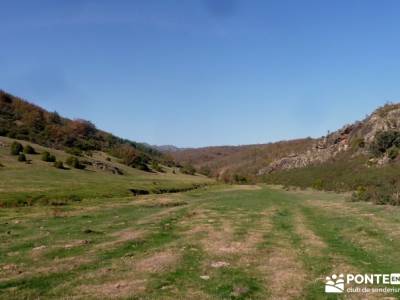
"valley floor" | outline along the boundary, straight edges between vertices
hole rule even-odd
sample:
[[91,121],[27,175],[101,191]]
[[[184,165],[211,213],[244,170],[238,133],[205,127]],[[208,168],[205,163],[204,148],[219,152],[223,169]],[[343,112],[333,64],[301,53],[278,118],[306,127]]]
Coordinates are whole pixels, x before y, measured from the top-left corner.
[[398,295],[377,293],[332,295],[324,294],[325,276],[343,273],[400,273],[400,217],[400,208],[347,202],[346,195],[308,191],[285,191],[277,187],[257,186],[214,186],[185,193],[116,198],[111,203],[100,200],[85,201],[60,208],[46,207],[9,208],[0,210],[0,299],[39,298],[43,299],[68,297],[79,299],[127,298],[134,299],[335,299],[379,299]]

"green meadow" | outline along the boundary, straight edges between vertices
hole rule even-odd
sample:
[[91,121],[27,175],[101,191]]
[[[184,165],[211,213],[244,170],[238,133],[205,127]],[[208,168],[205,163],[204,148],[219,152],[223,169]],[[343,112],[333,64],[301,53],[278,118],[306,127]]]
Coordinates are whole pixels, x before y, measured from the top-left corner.
[[[102,152],[93,152],[92,157],[79,157],[79,159],[99,162],[121,170],[124,175],[118,175],[89,166],[84,170],[75,169],[67,166],[65,162],[71,155],[61,151],[43,147],[23,141],[18,141],[23,145],[33,145],[38,154],[26,154],[27,162],[17,162],[17,156],[11,156],[9,146],[14,140],[3,137],[0,138],[0,149],[0,204],[4,207],[37,204],[51,204],[60,205],[84,199],[86,203],[98,198],[104,199],[108,202],[115,197],[125,197],[131,195],[130,189],[140,189],[154,191],[161,189],[186,189],[196,185],[212,183],[213,181],[203,176],[191,176],[175,172],[174,168],[163,167],[164,172],[145,172],[132,168],[120,163],[118,159]],[[66,169],[56,169],[52,163],[42,161],[40,154],[47,150],[59,160],[64,162]]]
[[[349,202],[348,195],[302,190],[287,191],[276,186],[254,185],[211,185],[183,193],[137,196],[123,195],[112,197],[100,196],[61,206],[39,206],[1,208],[0,251],[0,294],[2,299],[52,299],[56,298],[99,299],[333,299],[361,299],[360,295],[327,296],[324,291],[325,276],[335,273],[391,273],[400,270],[399,246],[399,208]],[[381,299],[381,294],[369,294],[368,299]],[[393,297],[398,295],[383,295]]]

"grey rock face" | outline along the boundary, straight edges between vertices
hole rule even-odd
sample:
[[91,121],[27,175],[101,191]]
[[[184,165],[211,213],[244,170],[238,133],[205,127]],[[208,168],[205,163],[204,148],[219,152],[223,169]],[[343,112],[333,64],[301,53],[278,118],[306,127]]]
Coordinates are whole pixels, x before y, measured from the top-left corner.
[[[364,120],[353,124],[344,126],[343,128],[324,137],[320,138],[312,148],[303,153],[294,153],[274,161],[267,166],[258,171],[259,176],[271,173],[275,171],[306,167],[312,164],[322,163],[336,156],[340,153],[351,150],[351,141],[362,140],[365,144],[364,149],[358,149],[357,152],[366,152],[369,145],[373,142],[375,137],[378,132],[390,130],[400,130],[400,105],[388,105],[376,111]],[[390,160],[386,157],[372,162],[378,165],[386,165]]]

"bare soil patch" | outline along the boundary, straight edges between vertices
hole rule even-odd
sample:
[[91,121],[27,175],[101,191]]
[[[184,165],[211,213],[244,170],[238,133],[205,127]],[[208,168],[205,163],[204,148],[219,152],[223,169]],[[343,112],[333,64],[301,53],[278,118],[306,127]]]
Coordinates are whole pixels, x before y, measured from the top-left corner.
[[155,197],[150,197],[142,199],[135,201],[132,202],[132,204],[143,207],[150,207],[148,208],[155,207],[173,207],[185,205],[189,204],[185,201],[176,197],[171,197],[161,196],[163,197],[159,197],[153,198]]
[[93,285],[83,285],[79,287],[80,295],[78,298],[84,299],[88,297],[93,298],[101,299],[108,298],[113,299],[117,298],[122,297],[134,296],[144,292],[146,288],[146,279],[125,279],[112,282],[107,282],[103,284]]
[[144,234],[144,232],[139,230],[129,228],[116,232],[115,232],[110,235],[117,238],[117,242],[123,242],[131,240],[135,240],[138,239],[143,238]]
[[283,246],[282,247],[273,249],[268,255],[268,257],[264,258],[266,262],[259,267],[260,271],[266,275],[267,279],[267,285],[270,293],[271,299],[298,299],[301,294],[304,287],[306,279],[303,270],[303,268],[295,251],[289,247]]
[[201,243],[204,249],[211,254],[217,255],[236,254],[242,254],[249,253],[255,250],[257,245],[262,239],[262,231],[252,230],[240,240],[235,240],[233,235],[234,233],[234,229],[232,223],[225,220],[220,228],[215,228],[211,226],[204,226],[198,225],[207,232],[207,237],[201,240]]
[[136,271],[147,273],[152,273],[163,272],[170,268],[171,268],[177,264],[181,256],[177,251],[168,250],[166,251],[158,252],[134,262],[134,267]]
[[129,241],[137,240],[141,240],[145,238],[146,234],[146,232],[141,230],[130,228],[128,228],[123,230],[115,232],[109,235],[112,239],[112,240],[104,242],[98,244],[93,247],[94,250],[103,249],[107,249],[112,248],[118,245],[119,244]]
[[295,217],[294,222],[295,226],[294,227],[297,234],[302,238],[304,244],[305,244],[307,252],[313,252],[313,254],[317,254],[316,253],[320,254],[320,251],[326,248],[327,246],[323,240],[318,236],[310,229],[309,229],[303,216],[299,214],[298,213]]
[[261,190],[262,188],[260,186],[256,185],[231,185],[230,187],[222,190],[220,191],[240,191],[238,190],[248,191]]

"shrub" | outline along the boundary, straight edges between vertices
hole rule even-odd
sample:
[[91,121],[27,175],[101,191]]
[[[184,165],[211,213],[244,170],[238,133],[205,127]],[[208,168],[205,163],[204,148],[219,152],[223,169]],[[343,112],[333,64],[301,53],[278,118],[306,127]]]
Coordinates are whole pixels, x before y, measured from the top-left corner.
[[400,205],[400,193],[399,191],[395,191],[392,195],[391,204],[394,205]]
[[210,167],[208,166],[202,166],[199,171],[200,174],[207,176],[211,176],[211,172],[212,174]]
[[316,179],[313,184],[312,187],[317,190],[323,190],[324,188],[324,181],[321,179]]
[[391,202],[391,196],[389,192],[381,189],[376,189],[378,190],[374,190],[372,194],[372,199],[375,204],[381,205],[390,204]]
[[363,138],[356,138],[352,141],[351,146],[352,144],[352,148],[357,149],[366,147],[365,146],[365,142]]
[[353,192],[351,199],[351,201],[355,202],[362,201],[368,201],[371,199],[371,195],[364,186],[360,186],[358,187],[357,187],[356,191]]
[[65,168],[62,161],[56,161],[54,164],[54,166],[58,169],[65,169]]
[[396,147],[392,147],[388,150],[387,154],[388,152],[388,157],[392,160],[396,159],[399,153],[399,149]]
[[42,160],[46,162],[56,162],[56,157],[48,152],[46,151],[42,153]]
[[24,153],[27,154],[36,154],[36,153],[35,149],[31,146],[30,145],[26,145],[23,150]]
[[161,167],[157,161],[152,161],[151,166],[152,169],[158,172],[164,172],[163,168]]
[[135,155],[131,156],[126,156],[124,160],[127,165],[140,170],[146,171],[150,171],[150,170],[147,164],[148,162],[148,158],[142,155]]
[[82,201],[82,199],[79,195],[71,194],[73,195],[69,195],[65,198],[69,201],[78,202]]
[[79,169],[85,169],[85,165],[84,165],[80,162],[78,158],[71,156],[67,158],[66,163],[68,165],[74,168]]
[[75,156],[82,156],[83,153],[82,150],[81,150],[77,148],[68,148],[64,151],[67,153]]
[[133,165],[131,166],[135,168],[136,168],[143,171],[149,172],[151,171],[147,164],[143,163],[139,163],[141,164]]
[[181,171],[183,174],[194,175],[196,173],[196,169],[191,165],[189,164],[185,164],[181,169]]
[[248,183],[248,179],[245,176],[237,174],[234,174],[233,179],[234,182],[240,184],[244,184]]
[[44,161],[48,162],[49,161],[50,153],[46,151],[42,153],[42,161]]
[[78,161],[78,159],[72,156],[71,156],[67,158],[65,162],[66,162],[67,165],[73,167],[74,164],[77,159]]
[[26,162],[27,161],[26,158],[25,154],[21,153],[19,153],[18,157],[18,161],[22,162]]
[[13,142],[11,146],[11,155],[18,155],[23,151],[23,147],[22,144],[21,144],[17,142]]
[[394,146],[400,146],[400,132],[394,131],[385,131],[383,132],[379,132],[375,137],[374,141],[371,145],[370,151],[371,151],[373,155],[377,156],[381,156],[383,154],[389,149]]

